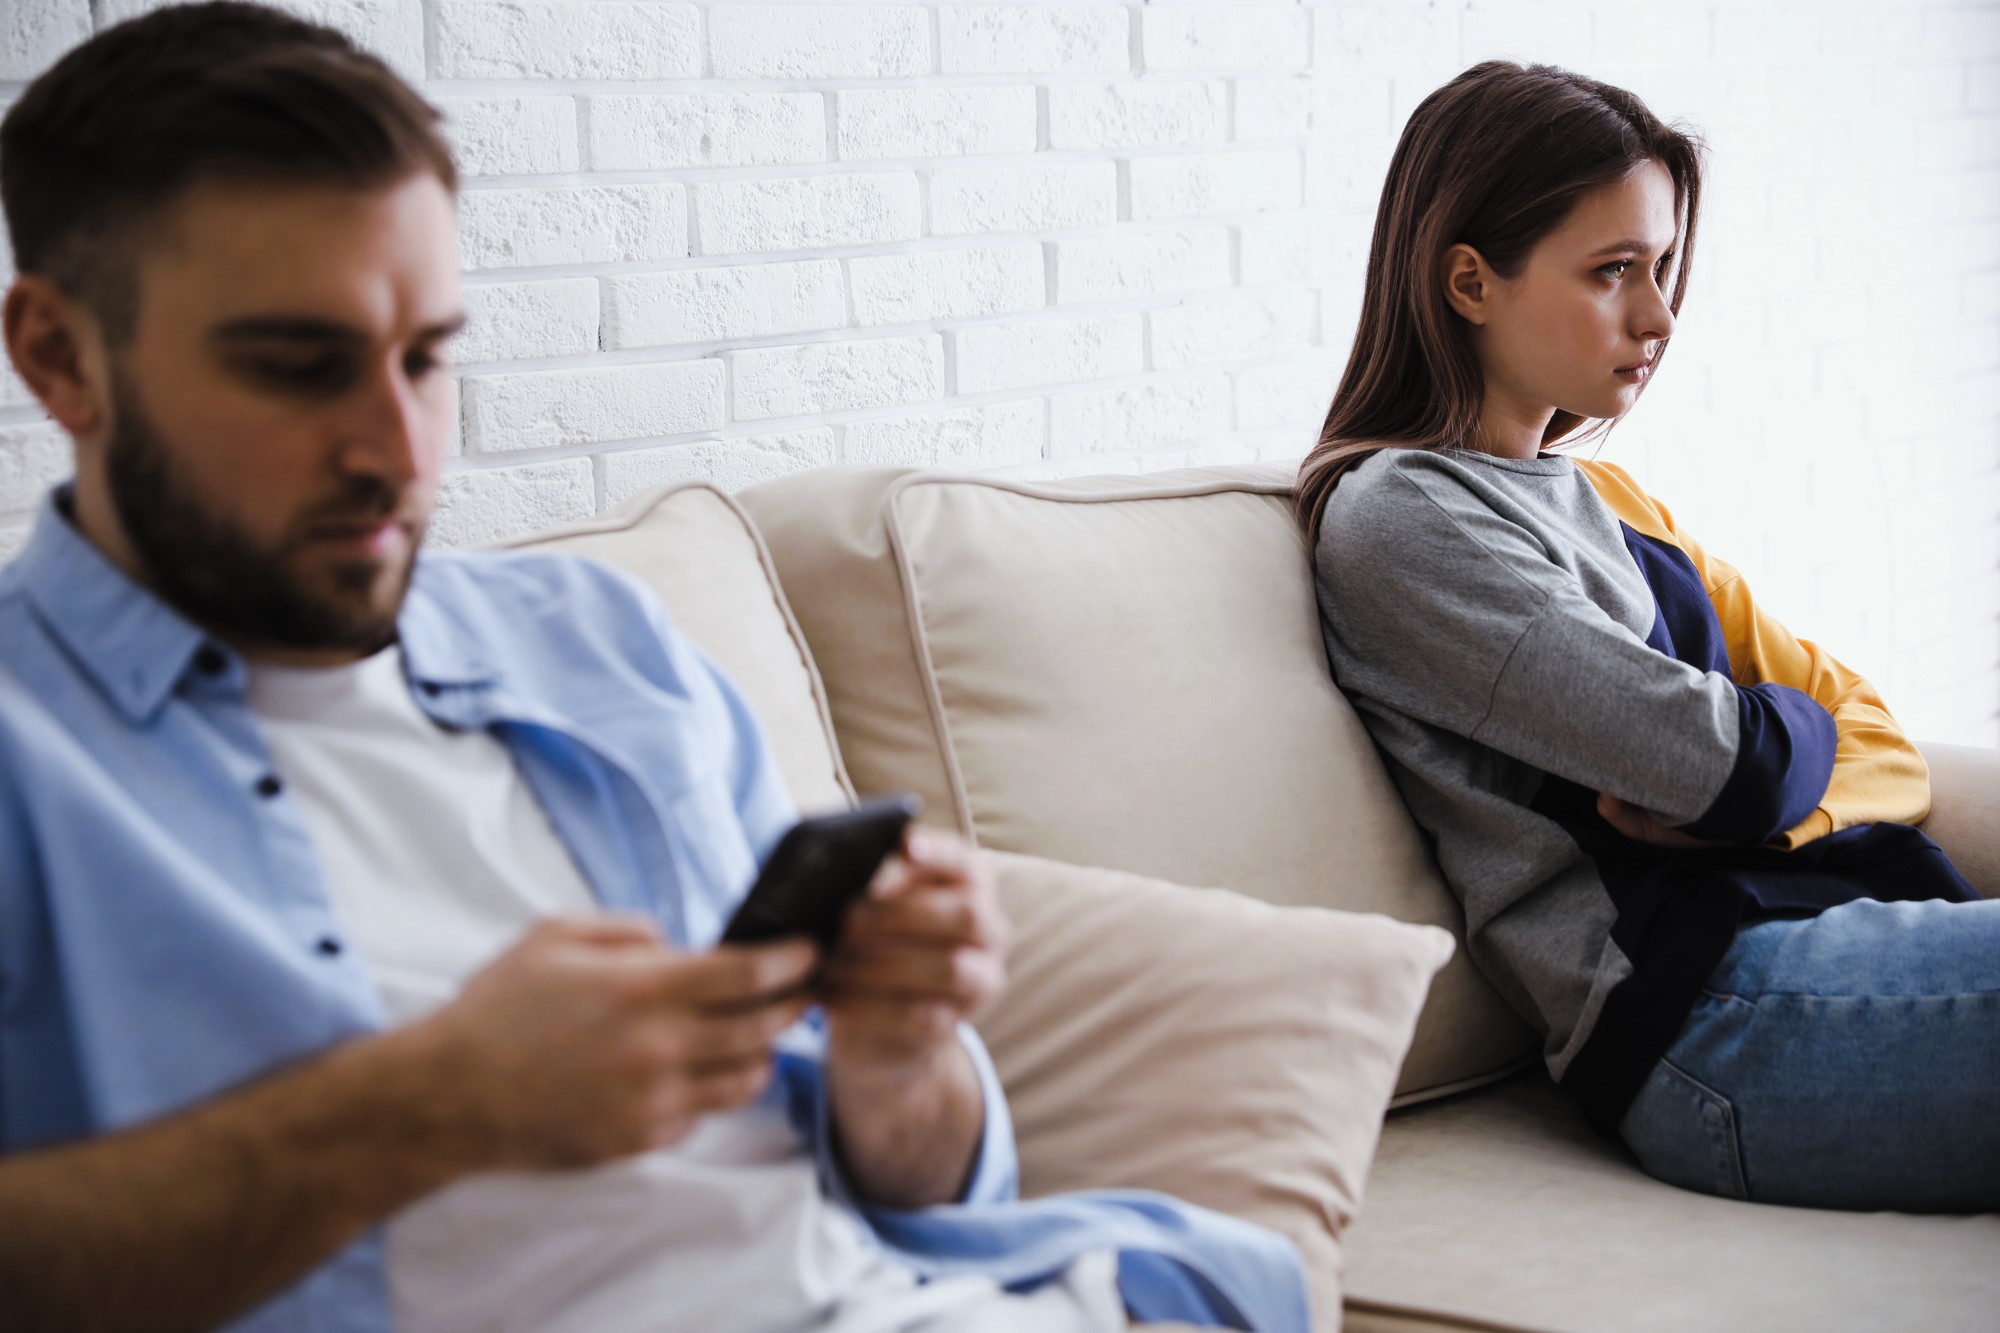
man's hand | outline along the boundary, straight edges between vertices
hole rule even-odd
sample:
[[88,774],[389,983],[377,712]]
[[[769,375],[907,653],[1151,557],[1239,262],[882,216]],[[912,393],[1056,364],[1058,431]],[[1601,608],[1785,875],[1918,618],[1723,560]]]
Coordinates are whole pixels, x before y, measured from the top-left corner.
[[633,916],[546,919],[470,980],[454,1000],[410,1030],[427,1052],[436,1076],[435,1098],[445,1107],[476,1168],[579,1168],[681,1141],[703,1115],[733,1110],[754,1101],[769,1080],[774,1041],[809,1005],[801,990],[817,958],[813,946],[797,939],[753,946],[724,946],[704,955],[684,955],[666,947],[652,923]]
[[10,1330],[210,1329],[286,1287],[380,1220],[468,1174],[489,1169],[583,1166],[677,1141],[702,1114],[743,1106],[765,1086],[774,1037],[799,1016],[815,950],[800,940],[691,957],[670,951],[650,925],[623,917],[546,921],[472,979],[457,998],[418,1023],[352,1041],[157,1121],[99,1138],[0,1157],[0,1318]]
[[916,1207],[956,1199],[971,1168],[983,1121],[982,1091],[970,1056],[957,1039],[958,1025],[982,1015],[1005,987],[1004,955],[1008,930],[988,877],[957,838],[924,830],[908,836],[903,856],[888,864],[849,912],[839,944],[827,962],[819,987],[828,1019],[828,1084],[843,1154],[859,1188],[877,1202]]
[[1694,849],[1713,847],[1721,844],[1692,837],[1662,823],[1654,813],[1605,793],[1599,793],[1596,805],[1598,813],[1623,835],[1636,841],[1667,848]]

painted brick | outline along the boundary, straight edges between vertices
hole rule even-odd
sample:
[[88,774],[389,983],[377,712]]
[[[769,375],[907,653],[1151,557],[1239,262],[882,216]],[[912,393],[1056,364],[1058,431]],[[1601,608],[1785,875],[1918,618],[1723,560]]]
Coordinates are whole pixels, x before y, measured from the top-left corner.
[[849,464],[914,466],[974,470],[1033,462],[1045,454],[1045,408],[1039,398],[1001,402],[975,407],[850,423],[844,429],[843,461]]
[[1052,74],[1126,71],[1131,68],[1129,10],[1121,7],[1061,8],[1042,6],[949,6],[938,8],[941,67],[945,74]]
[[864,326],[979,317],[1044,307],[1047,288],[1043,247],[1037,243],[854,258],[847,263],[856,321]]
[[[37,402],[25,383],[14,370],[4,352],[0,350],[0,408],[32,406]],[[12,284],[13,275],[10,270],[0,270],[0,295]],[[0,233],[4,233],[4,227],[0,227]]]
[[448,115],[448,130],[461,177],[549,174],[578,171],[580,164],[575,100],[561,97],[442,98],[438,104]]
[[696,186],[697,240],[702,255],[721,255],[867,244],[914,239],[921,233],[921,208],[916,177],[911,173],[837,174],[795,179],[725,181]]
[[[1588,69],[1595,56],[1590,13],[1517,0],[1488,7],[1467,9],[1461,17],[1461,56],[1464,66],[1494,57],[1550,63],[1574,69]],[[1643,34],[1634,32],[1633,41],[1643,41]]]
[[468,446],[480,453],[593,444],[713,430],[723,421],[723,366],[717,359],[463,377],[461,383],[463,431]]
[[1103,301],[1229,286],[1231,282],[1230,233],[1225,226],[1204,227],[1068,239],[1056,243],[1056,301],[1062,304]]
[[468,318],[467,326],[452,342],[452,360],[465,365],[543,357],[587,354],[599,350],[599,298],[596,280],[579,277],[541,281],[465,284],[460,291]]
[[790,92],[782,93],[711,93],[659,96],[597,96],[589,101],[589,157],[594,170],[639,170],[811,163],[825,158],[825,99],[818,93]]
[[1168,81],[1103,85],[1087,84],[1059,84],[1047,89],[1050,146],[1057,150],[1139,146],[1188,145],[1219,141],[1227,137],[1227,86],[1222,81]]
[[[262,0],[271,7],[341,31],[365,49],[381,57],[407,79],[420,82],[425,73],[422,7],[407,0]],[[121,21],[186,0],[96,0],[97,26],[100,31]],[[0,15],[0,63],[5,61],[5,53],[16,48],[6,38],[5,17]],[[79,0],[57,0],[57,4],[90,10],[92,6]],[[1,11],[21,0],[7,0]],[[26,0],[31,11],[39,0]]]
[[33,510],[49,487],[71,475],[73,455],[67,435],[53,423],[0,426],[0,514]]
[[590,459],[575,458],[491,469],[462,469],[447,474],[441,481],[429,533],[430,542],[445,547],[484,544],[535,533],[589,518],[595,511],[595,483]]
[[1257,212],[1296,208],[1303,202],[1303,169],[1298,151],[1288,148],[1203,154],[1172,154],[1135,159],[1130,166],[1131,214],[1138,220]]
[[90,37],[92,30],[92,0],[10,0],[0,11],[0,79],[25,81],[37,76],[69,48]]
[[763,337],[836,328],[846,324],[846,300],[838,260],[742,265],[605,278],[605,336],[607,348],[633,348]]
[[1055,457],[1145,449],[1186,442],[1206,442],[1228,434],[1232,421],[1232,387],[1226,375],[1211,375],[1129,385],[1109,390],[1054,396],[1050,401],[1050,454]]
[[1236,226],[1239,280],[1245,286],[1282,282],[1304,282],[1316,273],[1313,255],[1314,234],[1311,215],[1301,212],[1245,221]]
[[33,532],[32,520],[0,520],[0,567],[17,556],[26,545]]
[[943,350],[940,336],[928,335],[834,342],[744,351],[731,354],[736,418],[743,420],[774,418],[930,401],[943,393]]
[[1138,314],[1095,314],[982,326],[956,331],[957,385],[960,392],[974,393],[1112,377],[1141,371],[1144,357],[1141,318]]
[[1305,77],[1243,78],[1234,81],[1233,137],[1240,141],[1300,138],[1310,131],[1313,105],[1312,82]]
[[1298,454],[1306,452],[1326,418],[1341,365],[1331,357],[1304,357],[1272,365],[1248,368],[1235,373],[1237,428],[1247,430],[1276,428],[1300,431]]
[[1311,291],[1286,291],[1275,294],[1230,297],[1155,310],[1150,313],[1153,366],[1158,369],[1178,369],[1206,363],[1246,360],[1291,351],[1307,342],[1316,320],[1317,298]]
[[444,79],[686,79],[700,76],[703,65],[698,14],[694,5],[610,0],[570,3],[563,0],[435,0],[433,74]]
[[1955,117],[1921,123],[1917,126],[1918,134],[1917,166],[1933,170],[1947,170],[1969,166],[1989,166],[2000,162],[2000,115]]
[[[1427,71],[1444,69],[1447,77],[1465,66],[1460,60],[1460,12],[1456,6],[1448,10],[1412,5],[1341,5],[1316,6],[1313,11],[1313,64],[1336,82],[1343,82],[1365,71]],[[1582,19],[1588,38],[1588,16]]]
[[675,183],[550,189],[464,190],[459,201],[461,245],[464,262],[473,269],[612,262],[642,262],[684,258],[688,253],[685,189]]
[[708,18],[712,66],[715,77],[793,79],[908,77],[931,72],[928,13],[914,6],[866,7],[849,5],[818,7],[718,4],[710,7]]
[[1054,231],[1113,223],[1117,215],[1117,171],[1112,162],[1075,162],[947,169],[935,172],[930,183],[930,229],[936,235],[1023,231]]
[[952,157],[982,154],[1033,152],[1037,148],[1039,111],[1034,87],[990,88],[902,88],[844,91],[837,94],[837,140],[839,157],[844,160],[915,157]]
[[1310,55],[1306,15],[1299,8],[1233,4],[1204,6],[1148,7],[1144,12],[1141,49],[1143,65],[1150,70],[1223,69],[1286,69],[1304,67]]
[[829,427],[791,433],[690,443],[602,454],[606,507],[620,505],[637,496],[666,485],[693,480],[706,480],[730,492],[795,472],[836,462],[834,431]]

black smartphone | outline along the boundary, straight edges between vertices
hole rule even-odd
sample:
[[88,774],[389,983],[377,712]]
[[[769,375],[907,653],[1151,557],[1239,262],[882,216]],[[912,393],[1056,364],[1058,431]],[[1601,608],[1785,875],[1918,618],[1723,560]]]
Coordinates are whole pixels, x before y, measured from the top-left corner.
[[787,831],[763,865],[754,884],[724,930],[722,943],[751,943],[792,936],[807,936],[827,952],[837,942],[848,906],[862,895],[886,858],[900,848],[906,829],[920,811],[921,803],[914,795],[902,794],[866,801],[849,810],[804,819]]

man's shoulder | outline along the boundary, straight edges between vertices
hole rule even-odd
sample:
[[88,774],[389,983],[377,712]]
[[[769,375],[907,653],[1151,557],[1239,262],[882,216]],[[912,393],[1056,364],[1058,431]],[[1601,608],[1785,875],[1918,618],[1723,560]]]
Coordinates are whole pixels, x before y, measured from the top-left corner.
[[557,552],[495,550],[438,550],[423,553],[412,586],[463,618],[495,615],[535,623],[562,621],[581,627],[593,624],[613,628],[636,622],[660,623],[665,620],[656,595],[637,577],[587,556]]

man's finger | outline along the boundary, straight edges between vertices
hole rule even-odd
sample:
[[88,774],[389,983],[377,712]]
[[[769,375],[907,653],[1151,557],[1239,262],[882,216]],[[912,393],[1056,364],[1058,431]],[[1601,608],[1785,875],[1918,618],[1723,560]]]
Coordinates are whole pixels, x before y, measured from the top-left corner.
[[734,1007],[773,1002],[786,997],[805,984],[817,961],[817,948],[805,939],[787,939],[751,945],[721,945],[709,954],[676,960],[676,965],[669,969],[661,988],[666,996],[706,1006]]
[[883,901],[857,903],[850,911],[847,939],[889,936],[948,944],[989,942],[995,923],[988,919],[989,914],[961,887],[917,889]]
[[976,1001],[997,985],[1000,963],[990,952],[975,948],[945,949],[888,949],[844,953],[829,962],[819,984],[828,993],[870,993],[945,1000],[960,1003]]
[[718,1064],[731,1064],[768,1055],[777,1037],[799,1020],[812,1002],[802,994],[785,1001],[753,1009],[719,1013],[708,1012],[692,1020],[686,1028],[680,1048],[690,1064],[702,1068]]

